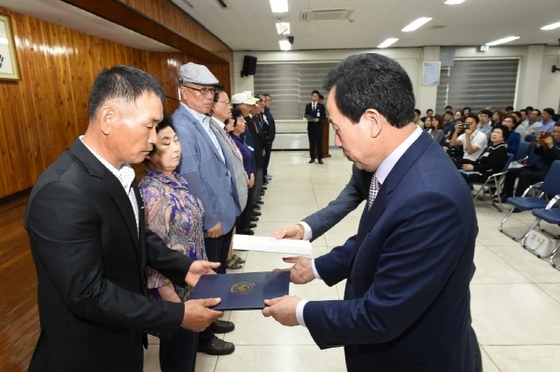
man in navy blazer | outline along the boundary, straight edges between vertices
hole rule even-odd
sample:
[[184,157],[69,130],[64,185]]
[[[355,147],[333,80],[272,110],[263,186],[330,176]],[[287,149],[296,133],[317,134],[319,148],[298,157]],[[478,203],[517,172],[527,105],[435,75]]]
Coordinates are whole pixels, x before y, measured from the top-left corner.
[[414,124],[414,100],[412,84],[404,69],[395,61],[377,54],[361,54],[347,58],[330,72],[325,85],[330,92],[328,107],[331,123],[336,133],[336,144],[358,168],[373,173],[368,200],[359,224],[358,233],[341,246],[314,260],[304,257],[291,257],[284,260],[295,264],[290,270],[290,280],[301,285],[319,277],[330,286],[347,279],[344,299],[331,301],[305,301],[293,296],[286,296],[265,301],[268,307],[263,310],[264,316],[271,316],[284,325],[305,325],[320,348],[344,346],[348,371],[378,370],[384,371],[474,371],[474,343],[472,339],[469,284],[474,272],[473,256],[478,227],[470,191],[443,150],[424,132]]

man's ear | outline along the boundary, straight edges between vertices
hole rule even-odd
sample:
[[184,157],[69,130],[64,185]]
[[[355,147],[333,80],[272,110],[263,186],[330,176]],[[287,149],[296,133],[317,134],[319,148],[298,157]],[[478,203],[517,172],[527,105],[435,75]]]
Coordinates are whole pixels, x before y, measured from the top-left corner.
[[371,138],[377,138],[381,132],[382,128],[382,116],[377,110],[373,109],[367,109],[363,115],[364,120],[370,125],[370,134]]
[[119,111],[112,106],[109,105],[102,108],[100,113],[101,117],[101,129],[103,133],[107,135],[111,132],[112,128],[116,125],[118,121]]

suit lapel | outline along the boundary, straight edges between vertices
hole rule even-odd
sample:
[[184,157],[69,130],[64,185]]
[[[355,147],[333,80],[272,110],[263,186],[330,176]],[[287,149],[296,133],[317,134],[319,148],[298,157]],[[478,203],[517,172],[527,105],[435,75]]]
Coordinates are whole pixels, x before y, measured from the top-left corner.
[[[88,169],[89,173],[93,176],[102,178],[103,187],[112,198],[123,216],[124,221],[138,250],[139,248],[138,231],[136,225],[134,213],[128,196],[120,182],[85,146],[78,138],[72,146],[70,150],[73,155]],[[141,204],[141,198],[137,190],[136,180],[133,183],[135,190],[137,201]],[[139,215],[144,212],[139,206]]]
[[391,193],[394,191],[410,168],[417,160],[421,153],[425,151],[430,144],[435,143],[429,134],[423,132],[420,136],[405,152],[392,169],[382,185],[372,206],[368,211],[367,204],[366,205],[360,221],[357,235],[348,266],[348,271],[352,266],[356,255],[366,234],[371,231],[385,210]]

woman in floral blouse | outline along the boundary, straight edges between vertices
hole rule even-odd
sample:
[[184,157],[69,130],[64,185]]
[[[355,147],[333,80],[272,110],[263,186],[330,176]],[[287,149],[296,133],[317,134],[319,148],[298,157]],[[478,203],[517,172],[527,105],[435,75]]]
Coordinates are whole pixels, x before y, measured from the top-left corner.
[[[147,227],[163,239],[169,248],[180,251],[193,259],[207,259],[204,245],[203,222],[204,213],[197,200],[189,191],[187,183],[181,176],[174,171],[178,165],[181,158],[181,148],[171,121],[171,117],[166,115],[163,121],[157,125],[158,140],[152,151],[145,159],[146,169],[139,186],[144,201]],[[171,340],[160,339],[160,366],[162,371],[194,371],[195,367],[198,335],[194,332],[180,328]],[[191,288],[175,286],[165,277],[154,269],[147,268],[146,273],[148,282],[149,296],[156,300],[162,300],[178,302],[186,301]]]

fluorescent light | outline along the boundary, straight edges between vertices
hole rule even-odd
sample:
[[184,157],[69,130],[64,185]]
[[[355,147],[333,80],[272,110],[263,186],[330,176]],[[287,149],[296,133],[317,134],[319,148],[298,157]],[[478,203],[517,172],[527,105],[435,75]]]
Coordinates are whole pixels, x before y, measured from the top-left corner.
[[272,12],[275,13],[285,13],[289,11],[288,0],[270,0],[270,4]]
[[389,38],[377,46],[377,48],[386,48],[393,44],[394,43],[400,39],[397,38]]
[[449,5],[457,5],[462,3],[466,0],[448,0],[444,2],[444,4]]
[[485,45],[492,46],[493,46],[509,42],[519,39],[521,37],[515,36],[511,36],[509,37],[508,37],[496,40],[485,44]]
[[417,29],[426,23],[432,20],[432,18],[428,17],[422,17],[420,18],[419,18],[414,21],[401,30],[401,31],[405,32],[409,32],[413,31]]
[[290,23],[288,22],[278,22],[276,23],[277,33],[280,35],[286,35],[290,34]]
[[284,51],[288,51],[292,49],[292,46],[288,40],[280,40],[279,43],[280,49]]
[[540,29],[542,30],[552,30],[560,27],[560,22],[555,22],[557,23],[550,24],[545,26]]

